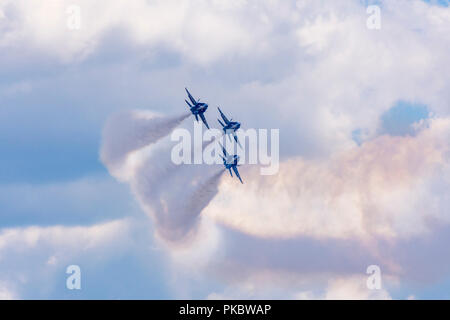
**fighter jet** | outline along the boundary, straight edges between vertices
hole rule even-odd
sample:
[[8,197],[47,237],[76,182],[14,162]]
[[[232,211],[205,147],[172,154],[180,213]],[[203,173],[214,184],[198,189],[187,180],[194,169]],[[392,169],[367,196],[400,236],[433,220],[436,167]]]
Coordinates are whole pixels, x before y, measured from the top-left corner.
[[221,154],[225,168],[229,170],[231,177],[233,177],[233,175],[231,169],[233,169],[233,170],[240,181],[243,185],[243,182],[239,174],[237,167],[238,167],[239,157],[238,155],[228,155],[224,147],[219,143],[222,148],[223,153],[223,157]]
[[190,110],[195,117],[196,121],[200,121],[198,120],[199,115],[202,121],[209,130],[209,127],[205,117],[204,114],[208,107],[208,105],[209,104],[200,102],[200,99],[196,101],[190,93],[186,87],[185,89],[188,95],[189,99],[192,104],[191,104],[186,100],[185,100],[188,105],[190,109]]
[[224,133],[228,135],[228,137],[230,137],[229,134],[233,135],[235,141],[240,145],[240,144],[236,135],[236,131],[240,128],[241,124],[240,123],[235,121],[230,121],[233,119],[228,120],[227,118],[220,109],[218,106],[218,109],[222,118],[225,123],[224,125],[218,118],[218,122],[222,125]]

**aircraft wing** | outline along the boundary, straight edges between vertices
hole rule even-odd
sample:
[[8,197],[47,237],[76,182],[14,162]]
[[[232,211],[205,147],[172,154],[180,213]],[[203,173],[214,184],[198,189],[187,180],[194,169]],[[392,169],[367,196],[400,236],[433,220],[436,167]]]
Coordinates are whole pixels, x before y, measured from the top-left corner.
[[238,178],[239,178],[240,181],[243,185],[243,182],[240,176],[238,171],[237,166],[233,166],[233,168],[232,166],[233,170]]
[[186,87],[185,89],[191,102],[194,106],[198,103],[197,102],[190,93]]
[[225,123],[226,124],[230,123],[229,122],[229,121],[220,109],[219,107],[218,109],[219,111],[221,116]]
[[204,115],[204,113],[201,113],[199,114],[204,124],[205,124],[208,129],[210,129],[208,124]]
[[238,138],[235,131],[234,130],[233,135],[234,139],[238,145],[242,148],[242,147],[239,141],[238,142]]
[[223,153],[225,157],[227,157],[227,153],[226,150],[220,142],[219,143],[219,144],[222,148]]

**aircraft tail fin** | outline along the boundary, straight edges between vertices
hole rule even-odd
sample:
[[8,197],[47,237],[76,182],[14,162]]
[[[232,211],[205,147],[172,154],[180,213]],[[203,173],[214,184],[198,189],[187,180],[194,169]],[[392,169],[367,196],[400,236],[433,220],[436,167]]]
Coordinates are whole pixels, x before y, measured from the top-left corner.
[[225,126],[220,120],[219,118],[218,121],[222,126],[222,127],[226,127]]
[[200,117],[201,117],[203,123],[204,123],[208,130],[209,129],[210,129],[206,119],[204,115],[204,111],[203,113],[200,113]]
[[[221,146],[224,157],[228,157],[227,156],[227,154],[226,150],[223,145],[219,142],[220,147]],[[224,158],[222,159],[226,160]]]
[[197,103],[191,94],[186,87],[185,89],[188,95],[189,99],[194,106],[196,103]]
[[241,145],[235,132],[234,133],[233,137],[234,135],[234,139],[239,146],[239,148],[240,146],[242,150],[242,145]]
[[190,108],[192,108],[192,106],[186,99],[185,101]]
[[243,185],[243,182],[240,176],[239,172],[237,168],[237,166],[234,166],[232,167],[234,172],[235,172],[235,174],[238,178]]
[[229,124],[229,121],[223,113],[219,107],[218,108],[218,109],[223,120],[226,124]]

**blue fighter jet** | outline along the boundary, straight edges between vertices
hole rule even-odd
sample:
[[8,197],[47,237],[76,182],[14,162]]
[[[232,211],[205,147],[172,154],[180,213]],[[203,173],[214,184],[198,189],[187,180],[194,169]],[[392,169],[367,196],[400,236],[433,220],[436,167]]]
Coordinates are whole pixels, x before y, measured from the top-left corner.
[[228,155],[224,147],[220,144],[222,148],[223,153],[223,157],[221,154],[225,168],[229,170],[231,177],[233,177],[233,175],[231,169],[233,169],[233,170],[240,181],[243,185],[243,182],[239,174],[237,167],[238,167],[239,157],[238,155]]
[[186,91],[190,100],[191,104],[186,100],[185,100],[188,105],[190,108],[190,110],[195,117],[196,121],[200,121],[198,120],[199,115],[202,121],[209,130],[209,127],[205,117],[204,114],[208,107],[208,105],[209,104],[200,102],[200,99],[196,101],[190,93],[186,87],[185,89]]
[[235,141],[240,145],[240,144],[236,135],[236,131],[240,128],[241,124],[239,122],[233,121],[231,120],[233,119],[228,120],[227,118],[220,109],[219,107],[218,109],[222,118],[225,123],[225,124],[220,121],[220,119],[218,119],[218,122],[222,125],[224,133],[228,135],[228,137],[230,137],[229,134],[233,135]]

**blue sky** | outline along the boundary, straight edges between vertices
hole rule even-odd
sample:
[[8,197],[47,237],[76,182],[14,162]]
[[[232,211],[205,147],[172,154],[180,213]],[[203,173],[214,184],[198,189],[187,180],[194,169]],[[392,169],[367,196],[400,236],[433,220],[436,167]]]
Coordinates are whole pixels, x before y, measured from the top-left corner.
[[[351,298],[448,298],[450,266],[437,250],[430,253],[428,264],[406,265],[426,255],[409,248],[413,242],[424,252],[430,251],[427,245],[444,249],[449,239],[429,236],[434,232],[447,233],[449,166],[447,137],[449,113],[448,73],[449,17],[448,1],[380,1],[383,27],[378,31],[366,29],[366,3],[357,0],[339,4],[330,1],[252,2],[231,1],[227,4],[184,1],[181,5],[170,1],[138,1],[132,6],[106,1],[95,6],[88,1],[78,1],[82,16],[80,31],[66,28],[66,8],[74,3],[35,2],[0,0],[0,267],[0,298],[63,298],[150,299],[231,297],[252,298],[323,298],[330,297]],[[120,180],[100,159],[104,125],[111,115],[121,111],[146,110],[169,116],[184,112],[184,86],[214,107],[220,105],[250,128],[280,128],[281,175],[254,179],[252,169],[243,169],[248,183],[240,190],[247,201],[243,209],[230,181],[223,178],[213,202],[201,211],[198,234],[192,244],[180,247],[158,236],[159,223],[134,180]],[[386,272],[386,287],[379,293],[365,292],[365,269],[369,263],[380,264]],[[79,291],[65,289],[66,267],[71,264],[81,265],[83,289]],[[258,188],[273,196],[263,211],[256,202]],[[362,259],[340,264],[357,249]],[[428,275],[438,262],[441,266],[433,277]],[[225,217],[228,208],[236,208],[235,213]],[[424,147],[429,145],[428,156],[421,156]],[[259,226],[258,214],[268,220]],[[348,173],[356,167],[360,178]],[[396,253],[405,251],[404,257],[396,259]],[[181,126],[192,126],[190,117]],[[377,183],[378,176],[391,184]],[[254,253],[249,263],[246,259],[249,251]],[[212,110],[207,120],[215,122]],[[405,199],[418,199],[407,205]],[[276,191],[270,185],[280,185]]]

